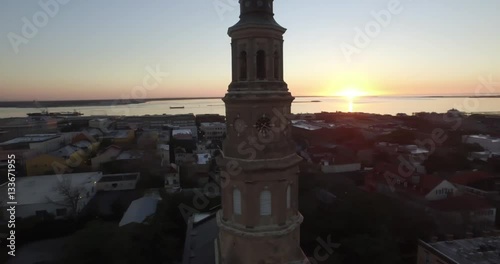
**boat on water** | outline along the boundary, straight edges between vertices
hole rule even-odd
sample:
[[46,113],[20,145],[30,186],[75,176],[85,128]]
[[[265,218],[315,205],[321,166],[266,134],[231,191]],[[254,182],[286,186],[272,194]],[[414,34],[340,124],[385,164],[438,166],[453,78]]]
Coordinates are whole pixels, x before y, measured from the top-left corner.
[[81,116],[84,115],[83,113],[75,111],[71,112],[50,112],[46,110],[36,113],[27,113],[27,116],[34,117],[40,117],[44,116],[55,117],[77,116]]
[[313,100],[311,102],[317,103],[322,101],[319,100]]
[[183,109],[186,107],[182,106],[171,106],[170,109]]

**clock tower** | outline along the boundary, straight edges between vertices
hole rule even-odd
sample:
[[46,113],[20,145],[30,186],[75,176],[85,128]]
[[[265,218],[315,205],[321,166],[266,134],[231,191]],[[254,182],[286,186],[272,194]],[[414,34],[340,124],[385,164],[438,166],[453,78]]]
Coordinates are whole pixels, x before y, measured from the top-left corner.
[[227,137],[224,143],[223,154],[218,164],[221,168],[222,208],[217,215],[217,222],[219,233],[216,243],[218,263],[229,264],[247,263],[251,264],[284,263],[308,263],[300,247],[300,225],[303,219],[298,210],[298,164],[302,159],[295,153],[295,145],[291,138],[290,116],[293,98],[283,78],[283,34],[287,31],[274,20],[273,0],[240,0],[241,15],[238,23],[228,29],[228,33],[232,40],[232,80],[227,93],[223,99],[226,107]]

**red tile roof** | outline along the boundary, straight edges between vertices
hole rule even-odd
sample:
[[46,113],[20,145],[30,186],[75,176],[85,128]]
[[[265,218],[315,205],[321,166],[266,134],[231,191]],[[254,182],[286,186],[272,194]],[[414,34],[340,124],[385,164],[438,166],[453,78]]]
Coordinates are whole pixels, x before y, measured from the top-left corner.
[[418,184],[418,187],[422,188],[424,191],[428,193],[429,192],[442,182],[443,182],[444,179],[436,175],[428,174],[430,175],[424,175],[420,176],[420,184]]
[[[395,184],[393,187],[406,192],[412,195],[423,196],[427,195],[431,191],[438,185],[444,181],[444,179],[436,175],[419,175],[415,172],[406,174],[404,173],[399,173],[399,169],[398,165],[386,163],[378,164],[374,170],[366,176],[366,186],[373,189],[376,183],[389,185],[391,182]],[[420,176],[419,183],[413,184],[413,176]],[[396,184],[399,175],[400,185]],[[407,182],[407,186],[405,188],[404,183]]]
[[463,185],[467,185],[475,183],[482,180],[487,179],[493,178],[493,176],[487,172],[481,171],[465,171],[463,172],[458,172],[448,178],[448,182],[449,181],[453,183]]

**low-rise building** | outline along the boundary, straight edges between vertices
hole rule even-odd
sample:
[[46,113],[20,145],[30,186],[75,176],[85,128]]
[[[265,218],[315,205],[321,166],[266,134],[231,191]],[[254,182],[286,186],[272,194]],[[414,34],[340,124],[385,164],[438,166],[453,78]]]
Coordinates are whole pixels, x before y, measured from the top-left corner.
[[200,130],[204,132],[204,138],[208,140],[222,140],[225,138],[226,130],[226,125],[225,123],[217,122],[211,122],[209,123],[201,123],[200,126]]
[[457,232],[466,228],[473,228],[477,230],[487,230],[494,227],[496,216],[496,208],[485,198],[465,192],[448,180],[438,175],[422,175],[415,172],[408,174],[401,174],[398,167],[390,164],[384,164],[378,166],[367,175],[365,179],[365,189],[369,191],[375,191],[405,202],[407,205],[425,209],[434,219],[438,227],[441,232]]
[[322,160],[320,163],[321,171],[324,173],[340,173],[351,172],[360,171],[361,169],[361,163],[356,160],[357,159],[351,158],[353,159],[345,158],[333,158],[330,160]]
[[399,145],[398,148],[398,153],[402,154],[408,157],[408,160],[416,165],[422,163],[427,159],[429,155],[429,151],[426,149],[419,147],[416,145]]
[[391,195],[397,195],[402,194],[415,200],[422,201],[431,201],[445,199],[454,196],[459,195],[459,190],[454,184],[435,174],[420,174],[415,171],[407,171],[402,167],[391,164],[380,164],[368,174],[365,179],[365,185],[366,189]]
[[149,129],[147,130],[141,130],[136,132],[136,138],[137,146],[141,149],[147,149],[154,148],[157,146],[159,139],[159,131],[157,130],[153,130]]
[[210,154],[211,156],[215,156],[217,152],[221,150],[222,141],[217,140],[211,141],[213,140],[206,140],[208,141],[203,141],[198,143],[197,145],[197,149],[194,152],[194,154]]
[[472,238],[455,240],[451,240],[435,242],[425,242],[419,239],[418,248],[418,253],[417,264],[479,264],[500,263],[500,237],[479,237],[477,238]]
[[143,172],[149,168],[145,163],[145,161],[156,161],[150,159],[148,160],[144,159],[145,152],[140,150],[122,150],[116,157],[105,163],[101,163],[101,168],[104,174],[110,174],[135,172],[139,171]]
[[195,150],[196,150],[196,139],[194,136],[193,132],[189,129],[173,129],[172,132],[171,146],[175,149],[180,147],[181,148],[185,149],[187,153],[188,152],[190,153]]
[[498,195],[500,190],[500,178],[496,177],[489,173],[484,171],[461,171],[455,173],[447,178],[447,180],[454,184],[462,193],[466,193],[477,196],[485,198],[491,198]]
[[142,197],[132,202],[123,216],[119,223],[119,227],[134,223],[142,224],[151,216],[155,214],[157,209],[157,205],[159,201],[157,198],[149,197]]
[[157,146],[157,150],[159,155],[161,159],[161,166],[168,166],[171,164],[170,155],[170,146],[167,144],[158,144]]
[[210,178],[209,169],[210,171],[211,155],[204,153],[206,154],[191,154],[194,159],[192,162],[186,163],[179,165],[180,179],[182,189],[183,188],[194,188],[198,187],[203,186],[208,183]]
[[108,118],[95,118],[97,119],[93,119],[89,120],[89,127],[91,128],[95,128],[100,129],[100,130],[105,132],[108,131],[115,122],[112,120]]
[[16,164],[16,171],[22,175],[27,173],[25,171],[26,160],[30,159],[39,155],[36,151],[31,150],[27,149],[21,149],[17,150],[0,150],[0,163],[7,163],[10,158],[13,154]]
[[140,178],[140,173],[137,172],[135,173],[109,174],[103,175],[96,185],[97,191],[115,191],[130,190],[134,190]]
[[193,134],[191,130],[189,129],[183,129],[177,128],[172,130],[172,138],[178,140],[192,140],[193,138]]
[[102,135],[102,134],[101,130],[93,128],[94,129],[87,129],[81,132],[71,132],[75,135],[72,138],[70,143],[75,143],[81,141],[87,141],[94,142],[99,141]]
[[489,151],[477,151],[475,152],[471,152],[469,153],[467,158],[471,161],[479,160],[480,161],[486,162],[496,154]]
[[122,151],[123,150],[119,147],[115,145],[111,145],[104,150],[99,153],[94,157],[91,160],[91,165],[93,170],[100,170],[103,164],[110,162],[114,160],[119,156]]
[[168,190],[174,190],[179,188],[180,186],[180,175],[178,166],[174,164],[170,164],[165,175],[165,188]]
[[199,124],[206,122],[225,122],[225,116],[217,114],[197,114],[196,117],[196,123]]
[[[58,175],[51,175],[28,177],[18,177],[16,180],[16,218],[25,218],[35,216],[46,218],[51,216],[55,218],[64,218],[75,213],[74,210],[80,212],[94,196],[97,190],[95,185],[102,177],[102,172],[92,172],[88,173],[81,173]],[[7,204],[8,198],[7,183],[0,186],[0,204],[1,212],[6,212],[6,208],[10,206]],[[78,196],[68,197],[63,190],[70,190]],[[73,200],[77,199],[76,207],[68,200]],[[4,214],[2,219],[8,219],[8,215]]]
[[492,136],[486,135],[468,135],[463,137],[462,139],[464,143],[473,144],[477,143],[478,144],[486,150],[490,152],[493,152],[500,153],[500,138],[490,137]]
[[135,134],[134,130],[113,130],[103,136],[103,140],[108,140],[113,144],[129,144],[133,143],[135,138]]
[[58,174],[58,172],[65,173],[68,169],[68,163],[71,163],[69,159],[64,158],[48,154],[43,154],[26,160],[26,175],[31,176],[51,174]]
[[295,128],[304,130],[309,131],[313,131],[320,130],[322,127],[312,122],[303,120],[293,120],[292,123],[293,127]]
[[486,199],[468,194],[462,194],[460,195],[440,200],[431,201],[426,204],[429,213],[435,217],[439,229],[448,233],[463,230],[463,228],[472,228],[478,230],[487,230],[495,228],[496,208]]
[[81,141],[71,144],[57,150],[31,158],[26,160],[26,172],[28,176],[42,175],[56,173],[54,174],[59,174],[71,171],[72,169],[79,168],[87,169],[89,166],[87,159],[97,150],[100,143],[98,142]]
[[41,117],[31,117],[9,118],[5,118],[0,120],[0,143],[26,134],[50,134],[58,132],[57,125],[58,119],[51,117]]
[[384,142],[377,142],[375,146],[376,151],[380,152],[381,153],[385,153],[390,155],[394,155],[397,154],[399,145],[394,143]]
[[66,144],[65,138],[58,134],[29,134],[24,136],[16,138],[0,143],[0,148],[5,150],[24,149],[36,150],[40,153],[46,153],[58,149]]
[[196,213],[190,216],[187,222],[186,232],[183,256],[183,264],[217,263],[213,259],[217,259],[216,254],[216,250],[213,249],[217,247],[217,239],[219,232],[219,227],[217,223],[216,207],[213,212],[205,213]]
[[170,142],[171,134],[171,130],[162,130],[159,132],[158,139],[158,143],[161,144],[169,144]]
[[195,154],[186,152],[187,151],[183,148],[182,148],[179,147],[174,150],[174,154],[175,164],[179,165],[180,166],[181,165],[194,163],[196,161]]

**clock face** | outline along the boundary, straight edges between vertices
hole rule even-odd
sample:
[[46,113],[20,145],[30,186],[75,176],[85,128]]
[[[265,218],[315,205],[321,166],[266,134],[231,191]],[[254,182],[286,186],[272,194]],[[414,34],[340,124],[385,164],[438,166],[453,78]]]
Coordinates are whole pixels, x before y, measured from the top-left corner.
[[260,134],[266,135],[271,129],[271,121],[268,117],[264,116],[260,118],[256,121],[255,127]]

